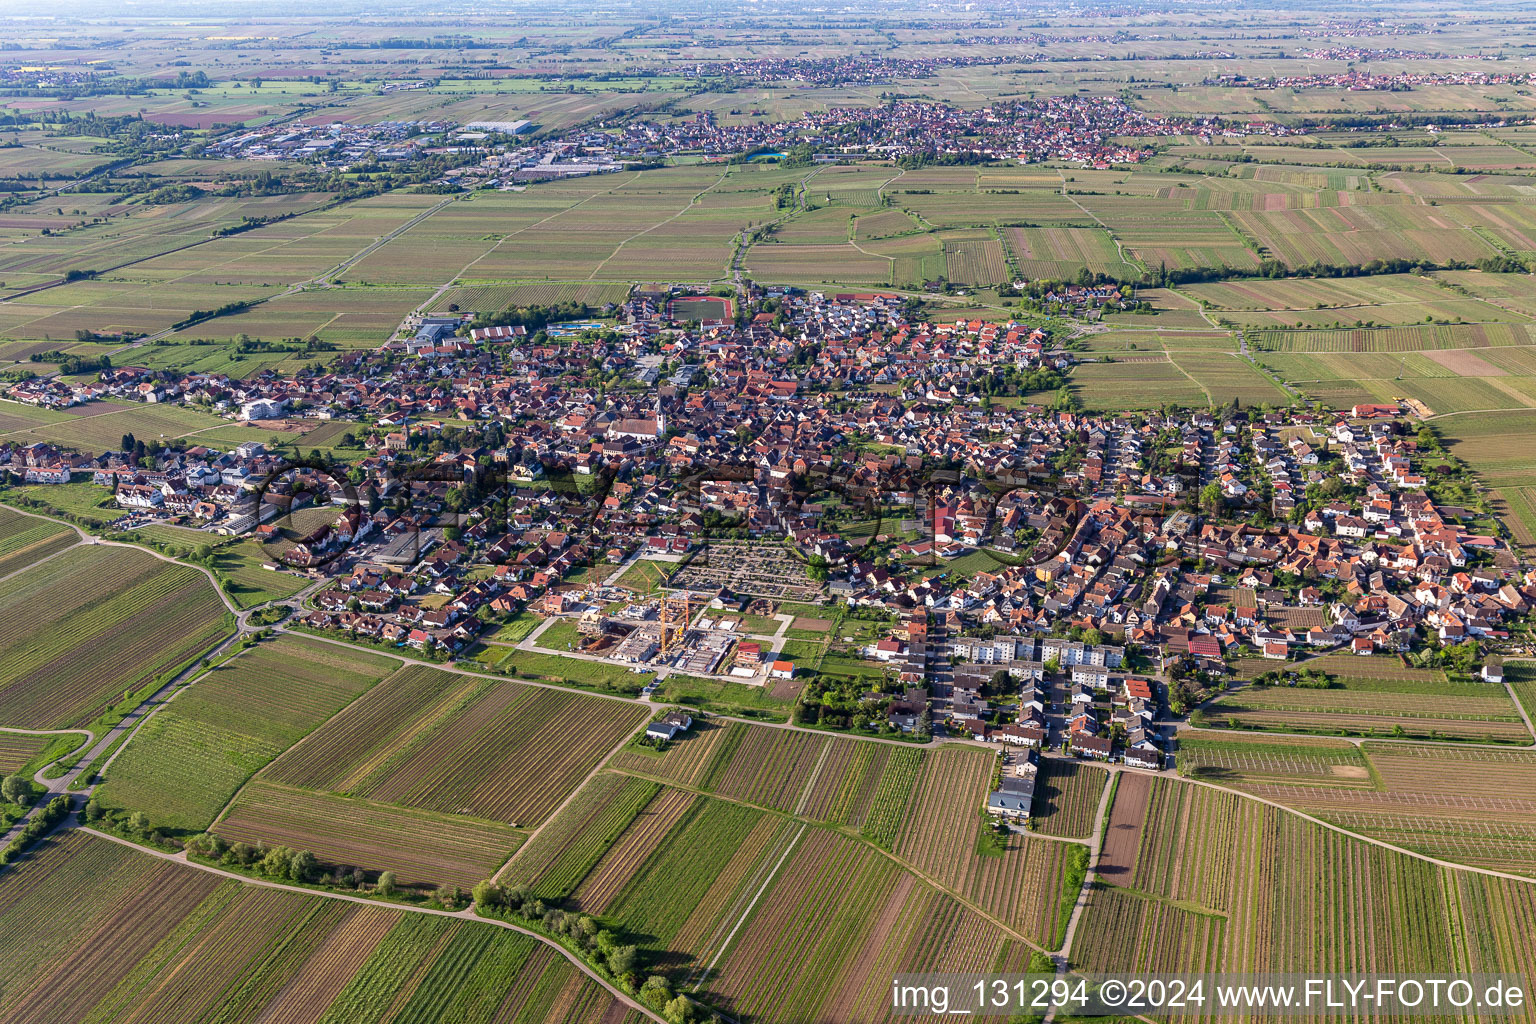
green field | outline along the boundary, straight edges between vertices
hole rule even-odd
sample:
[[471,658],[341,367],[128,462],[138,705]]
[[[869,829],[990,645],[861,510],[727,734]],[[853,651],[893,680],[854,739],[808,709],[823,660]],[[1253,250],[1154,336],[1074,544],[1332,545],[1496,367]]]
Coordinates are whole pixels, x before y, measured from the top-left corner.
[[0,721],[13,726],[45,728],[88,723],[109,704],[211,646],[226,631],[223,606],[201,571],[165,561],[133,548],[83,545],[52,558],[32,571],[0,583]]
[[336,647],[302,637],[285,636],[243,651],[179,693],[143,724],[110,768],[97,796],[105,806],[147,813],[152,824],[171,834],[202,832],[249,777],[400,665],[396,660]]
[[0,508],[0,576],[9,575],[66,549],[77,541],[77,534],[65,524]]
[[1328,672],[1353,671],[1350,675],[1336,675],[1334,685],[1325,689],[1285,686],[1250,686],[1215,700],[1202,712],[1203,722],[1213,727],[1346,735],[1402,735],[1434,739],[1461,739],[1494,742],[1530,743],[1531,736],[1504,688],[1480,682],[1450,682],[1440,674],[1407,669],[1396,663],[1375,658],[1379,669],[1368,662],[1357,666],[1342,662],[1319,666]]
[[[352,903],[250,885],[158,859],[107,840],[71,831],[53,839],[1,879],[0,929],[9,937],[0,1012],[15,1020],[200,1019],[305,1019],[335,1022],[384,1019],[393,1006],[401,1021],[490,1023],[498,1011],[517,1021],[551,1024],[574,1019],[628,1021],[624,1007],[550,945],[491,924],[422,914],[381,904]],[[59,987],[57,971],[89,970],[93,985]],[[85,884],[99,899],[72,899]]]
[[288,751],[264,774],[268,780],[304,789],[345,794],[377,802],[530,827],[551,813],[620,740],[630,734],[645,718],[644,710],[634,704],[604,699],[573,691],[449,673],[415,664],[391,677],[324,725],[309,740]]
[[793,700],[775,696],[773,687],[766,685],[749,685],[727,679],[695,677],[674,673],[664,679],[654,695],[655,700],[742,716],[787,722]]

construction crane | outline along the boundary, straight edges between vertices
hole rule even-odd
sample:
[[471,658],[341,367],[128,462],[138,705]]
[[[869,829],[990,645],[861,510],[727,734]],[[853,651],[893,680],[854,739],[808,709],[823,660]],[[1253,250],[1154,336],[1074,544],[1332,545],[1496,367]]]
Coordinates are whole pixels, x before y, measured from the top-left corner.
[[682,613],[680,619],[674,619],[678,602],[676,598],[662,597],[660,611],[660,652],[663,657],[671,652],[672,648],[681,642],[691,618],[691,593],[685,590],[681,597]]

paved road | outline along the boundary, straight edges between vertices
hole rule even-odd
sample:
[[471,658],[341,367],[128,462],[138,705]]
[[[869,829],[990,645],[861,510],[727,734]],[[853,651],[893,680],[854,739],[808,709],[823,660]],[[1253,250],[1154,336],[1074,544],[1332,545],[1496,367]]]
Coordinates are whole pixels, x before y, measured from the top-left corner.
[[[236,616],[236,631],[221,641],[210,651],[157,690],[136,707],[128,712],[120,722],[99,737],[87,730],[65,730],[84,734],[91,742],[90,749],[75,759],[74,768],[55,779],[45,778],[48,765],[34,775],[34,781],[45,787],[46,793],[34,801],[31,809],[0,837],[0,848],[8,843],[41,807],[59,795],[69,795],[73,809],[78,811],[95,787],[89,785],[71,793],[70,787],[91,764],[127,732],[133,729],[163,703],[176,688],[202,674],[202,660],[220,656],[242,637],[247,627],[245,619],[250,613],[240,611],[224,593],[213,573],[202,566],[190,566],[205,574],[227,609]],[[65,522],[79,536],[79,543],[63,550],[74,550],[80,546],[96,544],[132,548],[164,561],[179,565],[190,565],[139,545],[99,539],[70,523]],[[17,513],[52,522],[64,522],[10,505],[0,505]]]
[[50,522],[60,523],[75,531],[81,544],[125,547],[146,553],[160,560],[196,569],[207,577],[226,609],[238,617],[249,612],[242,612],[224,592],[217,577],[209,569],[168,556],[143,545],[103,539],[87,532],[74,523],[34,512],[24,508],[0,502],[0,507],[26,516]]
[[[1107,783],[1096,810],[1089,842],[1088,867],[1068,921],[1060,950],[1051,955],[1058,975],[1064,975],[1068,972],[1072,947],[1079,921],[1089,901],[1089,894],[1097,876],[1097,868],[1102,848],[1103,827],[1111,808],[1112,794],[1117,787]],[[1045,1024],[1052,1024],[1056,1016],[1056,1010],[1053,1006],[1044,1017]],[[1109,781],[1113,783],[1113,775]]]
[[[90,738],[90,748],[76,758],[72,768],[56,778],[45,778],[46,766],[35,774],[33,781],[45,787],[46,793],[34,801],[31,809],[0,837],[0,848],[7,844],[36,811],[60,794],[71,798],[72,814],[78,812],[94,791],[96,784],[89,784],[72,791],[71,786],[107,751],[126,733],[130,732],[156,711],[182,686],[204,673],[203,660],[220,657],[244,636],[238,632],[226,638],[203,657],[179,673],[140,704],[125,715],[119,723],[98,737],[86,730],[70,730],[81,732]],[[126,740],[101,767],[99,774],[126,748]]]
[[613,985],[563,946],[535,931],[498,919],[481,917],[474,913],[473,905],[461,911],[453,911],[388,902],[324,890],[292,885],[256,878],[190,861],[184,852],[173,854],[149,848],[87,826],[80,826],[81,830],[93,836],[132,848],[143,853],[199,870],[252,885],[289,891],[309,896],[389,908],[403,912],[466,920],[510,930],[534,939],[556,951],[583,973],[603,987],[612,997],[659,1024],[668,1024],[665,1020]]
[[[317,277],[293,284],[283,291],[252,301],[249,308],[302,291],[311,286],[330,287],[335,277],[343,273],[375,251],[453,201],[454,196],[443,200],[390,231],[348,258]],[[110,357],[133,350],[176,333],[179,328],[169,327],[108,351],[106,355]],[[146,260],[206,244],[218,239],[208,238],[142,259]],[[123,264],[107,269],[114,270],[131,264]],[[42,376],[54,376],[55,371]],[[129,263],[142,262],[138,258]]]
[[[1235,794],[1297,816],[1321,827],[1397,853],[1443,867],[1528,883],[1532,880],[1525,876],[1448,861],[1401,848],[1381,840],[1353,832],[1278,802],[1225,786],[1203,780],[1184,778],[1184,782]],[[58,792],[68,792],[68,787],[91,762],[109,748],[122,735],[135,727],[158,708],[180,684],[195,678],[202,670],[200,662],[179,675],[137,708],[111,731],[95,740],[87,754],[78,759],[76,767],[57,780],[43,780],[50,790],[49,798]],[[1070,955],[1077,924],[1087,900],[1088,886],[1096,875],[1097,860],[1100,850],[1099,836],[1105,819],[1110,809],[1108,786],[1095,815],[1093,832],[1089,839],[1090,857],[1089,871],[1070,918],[1062,949],[1055,954],[1058,970],[1062,970]],[[259,608],[238,611],[220,591],[227,607],[236,614],[238,627],[237,632],[217,646],[210,656],[228,650],[229,646],[257,629],[248,622],[249,616]],[[395,651],[395,655],[409,662],[430,664],[445,671],[482,678],[505,678],[465,669],[455,664],[436,664],[413,658],[403,651]],[[764,723],[717,714],[721,720],[748,722],[767,728],[806,732],[827,736],[829,732],[786,723]],[[80,827],[77,814],[80,805],[92,789],[87,787],[71,795],[74,811],[60,824],[59,828]],[[533,932],[500,922],[490,922],[528,934],[555,947],[590,975],[597,976],[559,946]],[[997,750],[995,746],[964,737],[936,737],[934,744],[957,743],[978,746],[991,751]],[[300,634],[326,643],[374,654],[376,649],[306,633]],[[259,607],[282,607],[292,610],[301,608],[305,591],[292,597]],[[646,701],[619,695],[584,690],[599,698],[647,706]],[[519,680],[526,685],[565,690],[572,688],[552,683],[530,680]],[[306,889],[297,890],[331,898],[357,900],[362,898]],[[402,907],[403,910],[440,914],[446,916],[466,916],[469,912],[460,912],[456,915],[445,911],[432,911],[424,908]],[[947,891],[942,885],[898,859],[899,864],[919,875],[942,891]],[[903,741],[876,737],[861,738],[868,742],[906,745]],[[102,543],[139,547],[134,545],[100,541],[76,529],[87,543]],[[1140,771],[1116,764],[1104,764],[1109,772]],[[173,855],[150,851],[168,859],[185,859]],[[279,633],[290,632],[278,624],[272,629]],[[174,562],[178,560],[151,552],[164,560]],[[255,882],[285,888],[294,888],[275,883]],[[311,591],[326,581],[318,581],[314,586],[305,589]],[[115,837],[105,836],[115,842],[128,842]],[[200,870],[216,870],[193,864]],[[35,515],[23,509],[16,509],[24,514]],[[235,878],[250,881],[242,876],[231,874]],[[1511,749],[1512,745],[1504,745],[1499,749]],[[94,830],[86,829],[94,834],[105,835]],[[212,573],[202,569],[212,580]]]

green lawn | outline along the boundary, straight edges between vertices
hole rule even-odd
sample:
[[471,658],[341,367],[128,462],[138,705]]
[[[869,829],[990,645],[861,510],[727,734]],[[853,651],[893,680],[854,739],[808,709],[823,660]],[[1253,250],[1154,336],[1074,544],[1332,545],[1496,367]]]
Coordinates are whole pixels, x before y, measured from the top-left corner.
[[823,658],[820,668],[821,673],[861,677],[877,680],[885,678],[890,668],[882,663],[830,654]]
[[974,550],[962,556],[949,560],[932,570],[924,573],[925,578],[943,573],[948,574],[949,578],[967,578],[983,571],[996,572],[1007,567],[996,558],[980,550]]
[[281,570],[265,569],[264,565],[275,564],[269,554],[255,538],[232,539],[190,528],[152,523],[123,534],[126,540],[142,540],[150,547],[177,558],[193,554],[200,548],[210,548],[214,561],[211,569],[225,586],[225,593],[242,609],[293,596],[311,583],[309,579]]
[[564,651],[579,648],[582,637],[576,619],[560,618],[551,623],[538,637],[537,646],[552,651]]
[[776,721],[786,721],[794,702],[774,697],[769,687],[749,685],[726,679],[709,679],[679,674],[674,674],[667,677],[655,693],[655,699],[660,702],[685,704],[702,709]]
[[641,559],[624,572],[616,581],[616,585],[629,588],[641,594],[648,594],[660,589],[661,585],[671,574],[675,567],[674,563]]
[[785,640],[779,653],[782,658],[793,661],[799,666],[809,666],[825,651],[827,644],[805,640]]
[[112,503],[112,491],[108,488],[87,482],[75,482],[67,484],[51,485],[42,484],[14,488],[11,493],[43,503],[53,510],[93,523],[105,523],[117,518],[124,512]]
[[527,638],[542,620],[525,610],[519,612],[506,622],[499,625],[495,630],[488,634],[487,639],[510,643],[517,643]]
[[625,668],[553,654],[513,650],[498,663],[498,668],[519,677],[559,682],[632,696],[637,695],[649,677],[636,674]]
[[717,617],[724,618],[735,618],[741,623],[737,631],[765,635],[774,635],[781,624],[778,620],[764,616],[730,612],[723,612]]
[[248,608],[271,601],[290,597],[302,590],[313,581],[286,571],[265,569],[264,565],[273,563],[258,541],[248,538],[218,548],[215,552],[214,572],[221,580],[228,580],[232,586],[226,591],[239,607]]

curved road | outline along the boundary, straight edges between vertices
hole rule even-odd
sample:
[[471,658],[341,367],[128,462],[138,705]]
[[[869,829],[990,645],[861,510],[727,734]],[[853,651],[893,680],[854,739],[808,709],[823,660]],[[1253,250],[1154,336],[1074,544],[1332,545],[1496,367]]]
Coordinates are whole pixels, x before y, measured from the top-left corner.
[[287,884],[249,876],[190,861],[184,852],[173,854],[143,846],[88,826],[79,826],[82,831],[93,836],[126,846],[148,855],[251,885],[283,890],[321,898],[388,908],[405,912],[472,921],[513,931],[534,939],[556,951],[587,976],[598,983],[614,998],[659,1024],[668,1024],[665,1020],[612,984],[563,946],[535,931],[499,919],[482,917],[474,913],[473,905],[461,911],[452,911],[387,902],[325,890]]
[[[99,739],[82,730],[58,730],[80,732],[95,741],[87,753],[77,758],[75,767],[56,780],[39,780],[49,787],[49,797],[68,792],[68,786],[122,735],[132,729],[162,704],[176,688],[204,671],[200,661],[179,674]],[[1399,847],[1385,841],[1348,830],[1276,801],[1215,783],[1180,776],[1181,781],[1236,795],[1281,810],[1336,833],[1447,869],[1463,871],[1531,884],[1531,877],[1449,861]],[[1066,971],[1078,923],[1087,904],[1089,887],[1095,879],[1104,823],[1111,809],[1110,786],[1106,786],[1097,808],[1088,844],[1090,853],[1088,870],[1069,919],[1062,946],[1053,956],[1059,972]],[[565,948],[534,931],[501,921],[476,917],[472,908],[457,912],[390,904],[404,911],[478,920],[525,934],[555,949],[622,1002],[645,1013],[647,1017],[660,1023],[661,1019],[608,983]],[[356,902],[379,903],[365,898],[256,879],[187,861],[184,854],[168,854],[80,825],[74,812],[59,824],[58,828],[81,827],[91,834],[140,849],[163,859],[180,861],[198,870],[210,871],[252,884],[288,889],[322,897]],[[200,566],[195,566],[211,580],[225,605],[237,618],[237,632],[219,643],[206,657],[215,657],[258,628],[250,625],[247,618],[260,608],[279,607],[301,610],[305,592],[241,612],[218,587],[214,574]],[[455,664],[431,663],[397,650],[393,655],[409,663],[425,664],[454,673],[490,679],[508,678],[465,669]],[[785,723],[765,723],[716,714],[715,718],[772,728],[829,735],[826,731]],[[934,744],[957,743],[997,750],[995,746],[963,737],[937,737]],[[342,640],[297,633],[339,646],[375,654],[374,649]],[[643,699],[583,690],[599,698],[653,707]],[[102,541],[69,524],[75,529],[84,542],[148,549],[124,542]],[[518,680],[526,685],[557,689],[573,688],[536,680]],[[1103,764],[1110,773],[1141,771],[1117,764]],[[150,550],[158,559],[183,565],[189,564]],[[860,737],[868,741],[906,745],[899,740]],[[14,510],[36,518],[52,519],[23,509]],[[279,633],[292,632],[279,625],[270,628]],[[92,786],[76,792],[82,797],[90,793]],[[1502,745],[1498,749],[1522,749],[1513,745]],[[69,794],[78,811],[75,794]],[[1397,742],[1432,742],[1403,740]],[[604,758],[598,769],[609,760]],[[1192,730],[1218,732],[1222,730]]]

